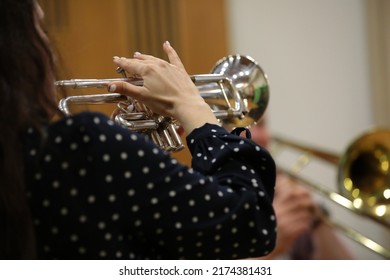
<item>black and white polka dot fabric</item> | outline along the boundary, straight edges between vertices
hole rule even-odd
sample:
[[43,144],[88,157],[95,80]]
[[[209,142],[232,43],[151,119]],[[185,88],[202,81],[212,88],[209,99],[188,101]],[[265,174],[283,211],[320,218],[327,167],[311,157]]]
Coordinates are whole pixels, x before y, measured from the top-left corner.
[[45,142],[41,144],[39,134],[33,129],[29,129],[25,138],[26,177],[27,193],[31,205],[36,233],[38,254],[41,259],[235,259],[267,254],[274,247],[276,223],[272,205],[275,171],[275,165],[269,153],[251,141],[229,133],[219,126],[208,124],[193,131],[187,138],[188,145],[193,155],[193,169],[183,166],[143,136],[117,125],[100,113],[85,112],[55,122],[47,128]]

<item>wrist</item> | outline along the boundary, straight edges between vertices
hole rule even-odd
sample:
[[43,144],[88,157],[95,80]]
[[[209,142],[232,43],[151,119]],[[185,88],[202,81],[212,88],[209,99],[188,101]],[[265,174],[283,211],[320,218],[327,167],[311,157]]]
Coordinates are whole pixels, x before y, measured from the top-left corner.
[[212,111],[208,104],[207,105],[202,98],[201,102],[191,104],[188,106],[182,106],[181,109],[178,109],[175,117],[183,128],[187,135],[191,133],[195,129],[202,126],[207,123],[219,125],[219,122]]

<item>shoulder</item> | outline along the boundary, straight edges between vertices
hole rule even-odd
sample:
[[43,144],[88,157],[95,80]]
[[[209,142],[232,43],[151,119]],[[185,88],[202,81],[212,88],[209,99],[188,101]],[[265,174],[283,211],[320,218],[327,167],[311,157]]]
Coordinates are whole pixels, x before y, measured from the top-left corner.
[[110,132],[110,131],[121,130],[128,130],[123,127],[117,124],[104,114],[99,112],[93,112],[87,111],[64,117],[52,123],[49,128],[50,132],[64,132],[68,133],[81,132],[102,130]]
[[87,111],[89,112],[83,112],[79,113],[69,116],[64,117],[52,123],[51,126],[52,128],[69,127],[85,125],[95,125],[103,123],[109,123],[114,124],[114,122],[107,117],[107,116],[102,113],[97,112],[93,112]]
[[108,117],[102,113],[96,112],[88,112],[79,113],[69,116],[64,117],[52,123],[48,128],[48,133],[50,138],[62,137],[63,140],[68,139],[68,141],[85,142],[91,144],[91,140],[96,139],[103,138],[108,140],[112,138],[119,137],[118,134],[122,135],[135,134],[122,126],[117,124]]
[[146,148],[153,148],[155,147],[152,142],[145,134],[133,131],[121,125],[116,123],[103,113],[87,111],[65,117],[51,124],[48,131],[49,137],[55,142],[70,142],[81,143],[90,147],[98,145],[101,149],[101,145],[110,147],[106,149],[118,149],[122,144],[129,148],[131,147],[126,139],[138,145],[141,145]]

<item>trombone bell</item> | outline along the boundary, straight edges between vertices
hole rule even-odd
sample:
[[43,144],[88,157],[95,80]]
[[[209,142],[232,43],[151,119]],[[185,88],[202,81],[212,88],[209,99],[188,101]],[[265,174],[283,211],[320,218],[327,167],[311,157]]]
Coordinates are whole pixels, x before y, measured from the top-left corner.
[[390,131],[379,129],[364,134],[351,143],[344,154],[340,157],[338,181],[339,191],[345,196],[352,201],[355,208],[360,211],[369,213],[371,215],[379,217],[390,216]]

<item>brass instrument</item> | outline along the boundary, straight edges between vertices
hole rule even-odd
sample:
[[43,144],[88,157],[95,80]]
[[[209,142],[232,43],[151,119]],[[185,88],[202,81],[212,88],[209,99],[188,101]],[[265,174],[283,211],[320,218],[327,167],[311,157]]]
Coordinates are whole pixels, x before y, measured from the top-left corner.
[[[289,169],[280,167],[281,171],[296,179],[300,180],[315,191],[341,206],[357,214],[367,218],[382,226],[386,229],[390,229],[390,130],[380,129],[376,129],[365,133],[352,142],[341,156],[329,152],[288,140],[284,138],[275,136],[272,140],[273,148],[270,149],[274,156],[282,152],[286,147],[301,152],[298,158],[294,163],[293,168]],[[316,158],[329,163],[337,167],[337,192],[332,191],[303,177],[300,173],[309,163],[312,158]],[[390,249],[385,247],[355,230],[347,227],[339,223],[332,221],[331,223],[344,233],[348,237],[385,258],[390,260]]]
[[[267,76],[256,61],[249,56],[237,55],[230,55],[219,60],[213,68],[210,74],[204,74],[189,76],[196,85],[200,93],[220,122],[231,127],[242,126],[249,126],[260,119],[267,107],[269,98],[269,84]],[[115,122],[128,128],[148,135],[156,144],[165,150],[171,152],[179,151],[184,147],[176,129],[179,125],[176,120],[155,114],[143,104],[129,97],[116,93],[97,94],[72,96],[61,99],[59,103],[59,109],[67,115],[71,114],[69,104],[92,104],[117,103],[117,107],[112,114],[112,118]],[[125,76],[121,78],[107,79],[78,79],[57,81],[55,86],[78,89],[87,88],[105,88],[112,81],[125,81],[140,86],[144,85],[142,79],[132,78],[127,77],[122,69],[116,69]]]

